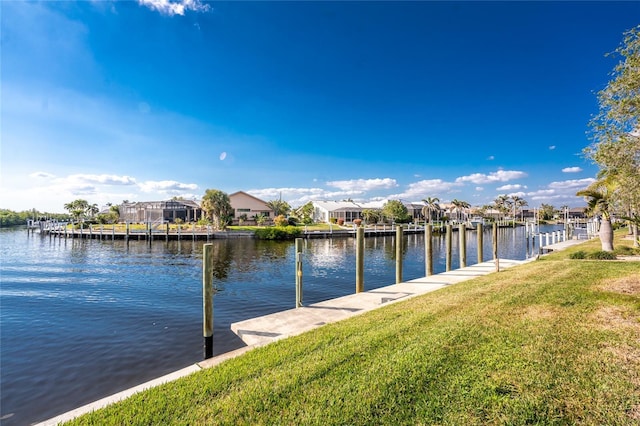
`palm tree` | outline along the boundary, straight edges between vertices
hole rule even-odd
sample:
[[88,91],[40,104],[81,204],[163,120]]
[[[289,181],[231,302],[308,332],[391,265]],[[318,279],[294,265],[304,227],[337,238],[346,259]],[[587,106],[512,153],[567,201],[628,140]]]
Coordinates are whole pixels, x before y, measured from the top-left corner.
[[600,214],[601,218],[600,224],[599,235],[601,242],[602,251],[613,251],[613,230],[611,222],[611,215],[613,211],[613,196],[615,192],[615,183],[610,179],[604,178],[595,182],[585,189],[577,192],[576,195],[585,197],[585,201],[587,201],[587,213],[590,215]]
[[501,219],[504,219],[504,217],[509,210],[510,203],[509,198],[506,194],[505,194],[498,196],[494,201],[495,207],[501,214],[502,215]]
[[73,219],[78,221],[83,218],[88,209],[89,205],[87,201],[82,199],[78,199],[68,203],[64,204],[64,209],[68,210]]
[[291,208],[289,204],[285,201],[280,199],[278,200],[272,200],[265,203],[274,213],[274,217],[281,215],[285,216],[290,212]]
[[202,200],[202,208],[213,221],[216,229],[225,229],[229,219],[233,217],[233,210],[231,206],[229,197],[226,193],[219,190],[211,189],[207,189]]
[[422,209],[422,214],[425,218],[425,221],[428,215],[428,222],[431,223],[432,219],[432,212],[436,212],[440,211],[439,198],[435,197],[428,197],[421,200],[426,204]]
[[375,209],[363,209],[361,213],[361,217],[364,219],[367,224],[373,224],[377,223],[380,219],[381,214],[379,210]]
[[100,211],[97,205],[98,204],[93,203],[95,204],[87,205],[86,209],[86,213],[92,218]]
[[517,209],[521,209],[521,220],[523,220],[523,213],[521,208],[528,205],[528,202],[522,198],[516,195],[512,195],[511,197],[511,201],[514,208],[514,221],[515,223],[516,211]]
[[452,203],[454,207],[454,211],[456,212],[456,219],[459,221],[462,215],[459,215],[459,213],[466,215],[465,211],[470,207],[469,203],[465,201],[455,199],[450,202]]

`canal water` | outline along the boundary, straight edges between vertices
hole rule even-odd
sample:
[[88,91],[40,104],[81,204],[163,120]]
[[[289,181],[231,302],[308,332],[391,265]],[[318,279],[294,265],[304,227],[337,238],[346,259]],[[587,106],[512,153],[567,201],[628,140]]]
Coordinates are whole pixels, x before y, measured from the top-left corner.
[[[32,233],[24,229],[0,229],[0,360],[1,364],[0,421],[3,425],[21,425],[44,420],[114,393],[192,364],[202,359],[202,241],[121,241],[54,238]],[[214,355],[245,346],[228,328],[232,322],[293,308],[295,303],[294,242],[273,242],[239,238],[212,241],[214,249]],[[303,261],[304,304],[309,304],[355,292],[355,238],[305,239]],[[395,258],[394,237],[365,238],[365,291],[395,283]],[[408,280],[425,276],[424,237],[420,234],[404,236],[403,279]],[[533,250],[525,244],[524,227],[499,230],[499,257],[525,260]],[[445,238],[435,235],[433,242],[435,274],[445,270]],[[468,231],[467,264],[476,264],[476,234]],[[484,234],[484,261],[492,258],[491,235],[490,230]],[[458,236],[453,234],[453,268],[459,267]],[[560,227],[542,227],[541,232],[549,232]]]

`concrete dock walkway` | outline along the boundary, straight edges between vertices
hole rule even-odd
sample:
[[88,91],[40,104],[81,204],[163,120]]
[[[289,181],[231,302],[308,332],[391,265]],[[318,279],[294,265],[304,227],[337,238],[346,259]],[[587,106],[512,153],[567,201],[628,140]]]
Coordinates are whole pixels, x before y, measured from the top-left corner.
[[[430,292],[446,286],[495,272],[495,264],[492,260],[463,268],[387,286],[371,290],[321,302],[300,308],[283,311],[231,324],[231,330],[236,334],[249,346],[261,346],[283,338],[294,336],[326,324],[342,320],[380,307],[387,304],[403,300]],[[515,266],[527,261],[500,259],[499,264],[500,270]]]

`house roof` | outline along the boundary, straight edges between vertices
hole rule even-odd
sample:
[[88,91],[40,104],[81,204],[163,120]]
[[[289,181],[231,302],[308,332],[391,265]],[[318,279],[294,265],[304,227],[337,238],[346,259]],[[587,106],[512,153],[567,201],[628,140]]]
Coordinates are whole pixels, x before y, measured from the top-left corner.
[[171,200],[155,201],[145,201],[137,202],[123,203],[122,206],[136,206],[143,207],[147,206],[151,204],[164,203],[166,206],[166,203],[173,202],[179,203],[189,207],[196,208],[200,208],[200,204],[193,200],[179,200],[169,199]]
[[324,209],[328,211],[357,211],[361,209],[359,205],[353,202],[347,201],[314,201],[313,204]]
[[[385,203],[390,200],[378,200],[367,202],[358,203],[351,201],[313,201],[313,204],[328,211],[360,211],[366,209],[382,209]],[[425,205],[423,204],[403,202],[406,207],[413,209],[421,208]]]
[[243,195],[253,199],[262,203],[266,204],[266,202],[265,201],[254,196],[246,192],[242,191],[238,191],[229,195],[230,200],[231,198],[239,195]]

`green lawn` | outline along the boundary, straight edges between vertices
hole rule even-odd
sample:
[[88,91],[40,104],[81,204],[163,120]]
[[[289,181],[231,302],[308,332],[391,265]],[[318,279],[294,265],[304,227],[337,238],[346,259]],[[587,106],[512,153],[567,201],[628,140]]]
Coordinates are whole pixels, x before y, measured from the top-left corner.
[[374,311],[260,348],[210,369],[136,395],[129,399],[78,419],[72,424],[192,424],[377,424],[508,425],[543,424],[627,425],[640,423],[640,262],[571,260],[568,255],[576,250],[595,251],[600,247],[596,240],[543,258],[535,262],[459,284]]

